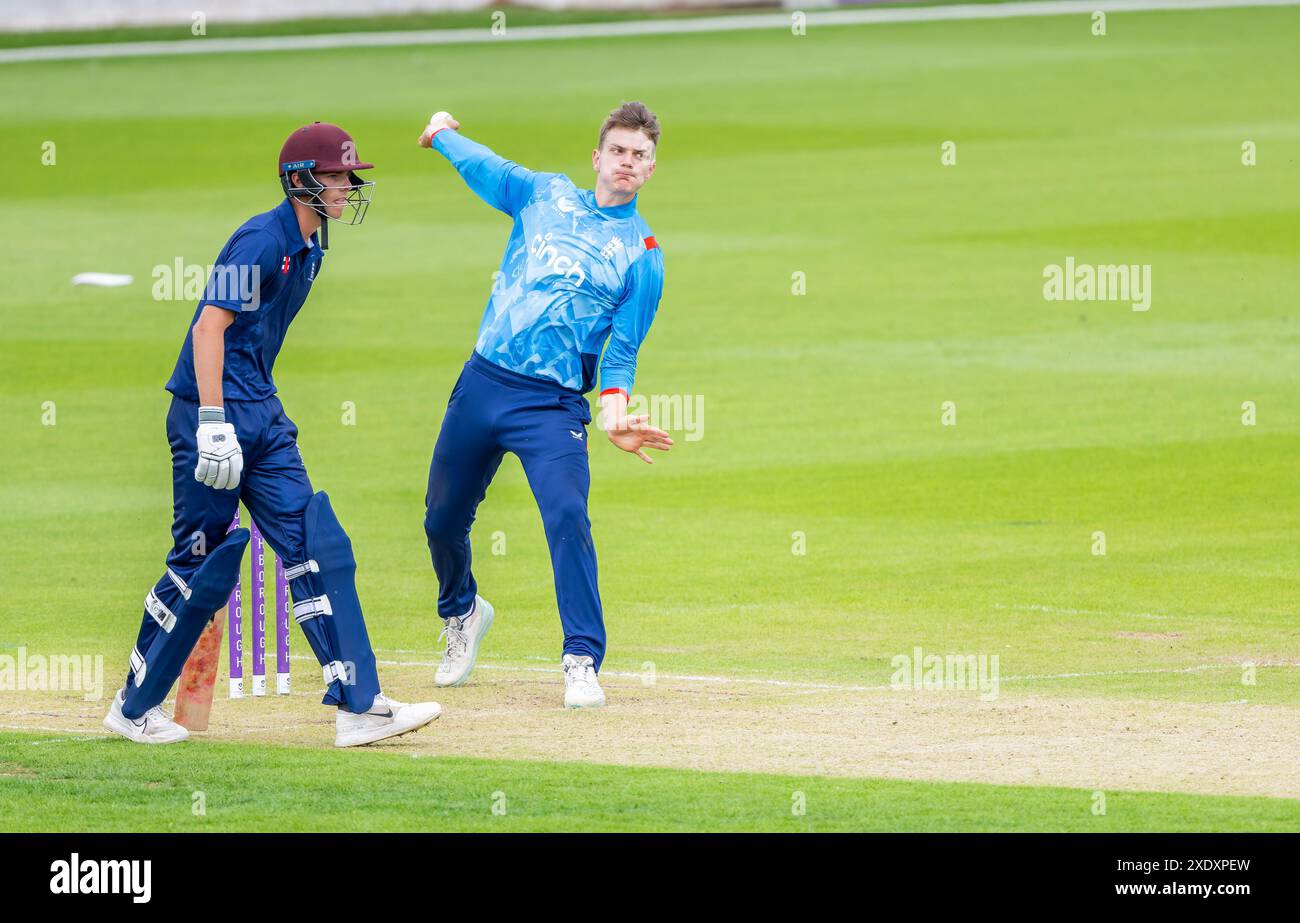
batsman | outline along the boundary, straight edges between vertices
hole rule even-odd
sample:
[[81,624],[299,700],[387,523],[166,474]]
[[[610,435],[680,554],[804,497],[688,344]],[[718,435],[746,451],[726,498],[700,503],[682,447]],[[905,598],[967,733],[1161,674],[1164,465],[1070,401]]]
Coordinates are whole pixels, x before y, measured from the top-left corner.
[[294,602],[293,612],[321,666],[326,688],[322,703],[336,707],[336,747],[363,745],[418,729],[439,716],[437,703],[403,704],[383,695],[356,588],[352,547],[324,492],[314,492],[297,445],[298,431],[278,399],[271,372],[287,331],[319,277],[328,243],[328,221],[360,225],[369,206],[371,184],[357,174],[374,166],[358,160],[352,136],[335,125],[317,122],[292,132],[280,151],[277,168],[284,198],[275,208],[249,219],[235,231],[220,253],[186,335],[167,390],[173,395],[165,424],[172,454],[174,510],[171,547],[164,574],[147,593],[141,625],[124,686],[115,696],[104,725],[135,742],[161,744],[183,741],[189,732],[163,712],[161,705],[204,629],[235,586],[250,530],[229,529],[241,499],[284,566]]
[[602,425],[612,444],[651,463],[645,449],[668,450],[673,441],[643,415],[627,414],[638,352],[658,309],[664,277],[663,256],[650,229],[637,210],[637,194],[654,172],[660,129],[657,118],[640,102],[629,102],[614,110],[603,122],[592,158],[595,190],[580,189],[566,175],[529,171],[459,134],[459,122],[443,111],[434,115],[418,141],[445,156],[479,198],[514,221],[498,275],[481,320],[476,345],[452,392],[433,454],[426,498],[425,531],[440,589],[438,601],[446,647],[434,680],[441,687],[465,682],[495,613],[479,594],[471,568],[470,528],[477,508],[506,451],[519,456],[545,525],[564,640],[562,655],[566,707],[597,707],[606,703],[597,676],[607,646],[588,509],[589,483],[587,427],[592,418],[585,394],[593,388],[599,366]]

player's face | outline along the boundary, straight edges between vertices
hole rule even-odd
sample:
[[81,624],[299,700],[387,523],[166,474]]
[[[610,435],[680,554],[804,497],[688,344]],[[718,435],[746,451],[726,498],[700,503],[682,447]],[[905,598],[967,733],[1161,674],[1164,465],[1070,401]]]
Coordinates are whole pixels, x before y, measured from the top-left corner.
[[639,191],[655,170],[655,146],[642,131],[622,128],[613,128],[607,132],[603,146],[592,153],[593,167],[597,174],[597,183],[607,191],[629,197]]
[[321,200],[328,215],[336,220],[340,218],[347,203],[349,188],[351,182],[349,173],[345,172],[315,174],[316,179],[326,187],[320,195]]

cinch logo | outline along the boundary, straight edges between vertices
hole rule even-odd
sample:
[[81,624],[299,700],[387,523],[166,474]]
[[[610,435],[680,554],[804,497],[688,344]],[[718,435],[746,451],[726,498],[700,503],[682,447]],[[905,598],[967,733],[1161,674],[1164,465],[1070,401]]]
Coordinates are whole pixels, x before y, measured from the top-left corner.
[[57,860],[51,864],[50,892],[56,894],[132,894],[134,904],[148,903],[151,898],[151,860],[81,860],[78,853],[73,852],[68,860]]
[[549,233],[544,236],[535,234],[529,249],[530,254],[540,260],[549,270],[560,274],[565,278],[573,278],[576,285],[580,286],[585,282],[586,276],[580,261],[561,255],[555,245],[550,243],[553,234]]

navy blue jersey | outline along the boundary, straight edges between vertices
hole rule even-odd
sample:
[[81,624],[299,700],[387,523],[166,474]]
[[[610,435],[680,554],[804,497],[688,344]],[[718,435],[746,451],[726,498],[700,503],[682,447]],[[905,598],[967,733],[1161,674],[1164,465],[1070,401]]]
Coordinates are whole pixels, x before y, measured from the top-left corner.
[[301,308],[322,265],[323,253],[314,233],[310,244],[304,240],[291,202],[287,198],[273,210],[252,217],[237,229],[220,253],[186,334],[175,369],[165,388],[174,395],[194,402],[199,400],[193,361],[192,329],[205,305],[210,304],[234,313],[234,323],[226,330],[222,388],[224,400],[262,400],[276,393],[271,371],[289,326]]

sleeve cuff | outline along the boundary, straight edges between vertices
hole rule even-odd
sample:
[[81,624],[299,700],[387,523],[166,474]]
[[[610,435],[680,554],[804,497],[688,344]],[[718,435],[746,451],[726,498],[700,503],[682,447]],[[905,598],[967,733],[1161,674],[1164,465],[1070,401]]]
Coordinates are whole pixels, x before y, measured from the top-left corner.
[[600,393],[600,397],[602,398],[607,395],[618,393],[622,394],[626,399],[630,400],[630,395],[628,390],[620,387],[616,387],[612,388],[603,389]]
[[[434,143],[438,136],[445,132],[452,131],[454,135],[454,130],[449,127],[451,126],[443,126],[433,133],[430,137],[430,150],[437,150],[441,153],[446,153],[441,149],[435,147]],[[446,140],[444,137],[444,144]]]

